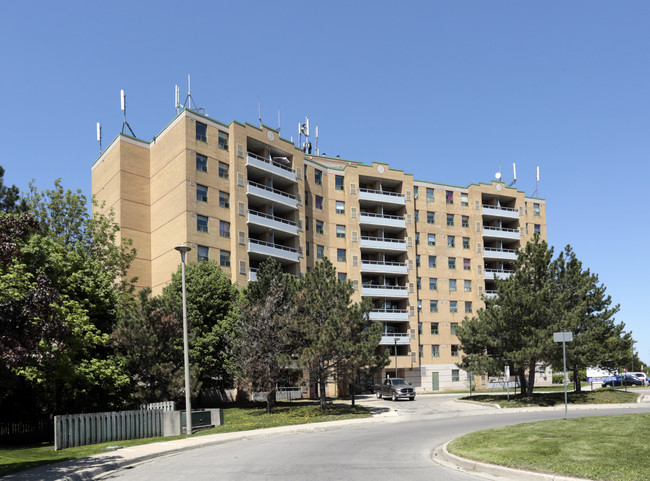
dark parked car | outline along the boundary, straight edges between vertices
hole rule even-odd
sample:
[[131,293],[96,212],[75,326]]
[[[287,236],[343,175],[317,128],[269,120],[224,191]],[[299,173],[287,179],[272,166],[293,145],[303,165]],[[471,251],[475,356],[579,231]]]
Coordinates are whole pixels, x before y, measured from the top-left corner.
[[622,376],[619,376],[614,380],[607,381],[602,384],[602,387],[612,387],[615,382],[615,386],[622,386],[624,385],[629,386],[636,385],[643,386],[643,381],[634,375],[630,374],[626,374]]

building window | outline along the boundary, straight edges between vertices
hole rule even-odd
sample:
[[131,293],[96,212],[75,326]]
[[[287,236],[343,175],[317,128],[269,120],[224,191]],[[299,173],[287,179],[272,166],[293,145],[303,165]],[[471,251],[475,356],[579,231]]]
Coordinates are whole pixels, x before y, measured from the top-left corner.
[[[309,205],[310,193],[306,191],[304,193],[305,201],[305,205],[307,206]],[[306,172],[305,175],[306,177]]]
[[421,233],[417,232],[416,231],[415,240],[416,245],[419,245],[420,243],[420,234]]
[[463,269],[466,270],[471,270],[471,260],[468,258],[464,258],[463,261]]
[[414,186],[414,199],[417,200],[419,195],[419,190],[418,186]]
[[457,289],[457,280],[455,279],[449,279],[449,291],[451,292],[455,292]]
[[197,245],[197,258],[198,262],[206,261],[210,258],[208,256],[209,254],[209,248],[206,246]]
[[315,208],[321,210],[323,209],[323,198],[320,196],[315,195]]
[[421,264],[420,259],[420,255],[418,254],[416,254],[416,267],[418,267],[419,268]]
[[462,245],[463,249],[469,249],[470,247],[470,238],[466,237],[463,237],[462,241]]
[[427,223],[430,224],[435,224],[435,213],[431,211],[427,211]]
[[337,277],[340,282],[346,282],[347,278],[347,274],[345,273],[339,273],[341,272],[337,273]]
[[[458,357],[459,355],[459,346],[457,345],[451,345],[451,356],[454,357]],[[456,378],[454,379],[453,373],[452,376],[452,380],[454,380],[459,381],[458,370],[453,370],[452,373],[455,371],[456,371]]]
[[461,193],[461,205],[463,206],[467,206],[469,205],[468,200],[468,193]]
[[428,262],[429,268],[435,268],[436,266],[436,256],[428,256]]
[[448,268],[453,270],[454,269],[456,268],[456,258],[454,257],[449,257],[448,260]]
[[457,307],[457,301],[450,301],[450,313],[456,313],[458,312]]
[[439,335],[439,323],[435,322],[432,322],[430,327],[430,331],[431,335]]
[[324,246],[320,245],[316,245],[317,249],[316,255],[317,259],[322,259],[324,256]]
[[346,250],[344,249],[337,249],[337,261],[341,262],[345,262],[346,260]]
[[310,229],[311,220],[310,218],[306,216],[305,219],[305,227],[306,231],[309,231]]
[[433,313],[437,313],[438,311],[438,301],[436,300],[430,300],[430,312]]
[[228,251],[221,250],[220,253],[220,266],[225,267],[230,267],[230,252]]
[[229,165],[222,162],[219,162],[218,169],[218,173],[219,177],[225,179],[229,179]]
[[324,225],[323,221],[317,220],[315,222],[315,232],[318,234],[324,234]]
[[423,345],[419,345],[419,357],[420,359],[423,358]]
[[471,292],[472,290],[471,280],[464,280],[464,291],[467,292]]
[[[452,371],[452,382],[456,382],[460,381],[459,369],[455,369],[453,370]],[[452,346],[452,356],[454,355],[453,352],[453,347],[455,346]],[[458,355],[457,353],[456,356]]]
[[450,324],[450,334],[455,336],[456,334],[457,336],[457,331],[458,323],[453,322],[451,323]]
[[463,215],[462,218],[462,224],[461,222],[462,227],[467,228],[469,228],[469,216],[467,216]]
[[434,200],[434,189],[432,188],[426,188],[426,201],[429,202],[433,202]]
[[336,175],[335,178],[335,189],[338,190],[344,190],[344,177],[342,176]]
[[465,301],[465,313],[471,313],[473,312],[472,307],[472,302],[470,301]]
[[451,205],[453,204],[453,191],[446,191],[446,204]]
[[536,234],[540,234],[541,232],[541,228],[539,224],[534,224],[534,233]]
[[310,256],[310,243],[308,242],[306,242],[306,255],[309,256]]
[[220,191],[219,194],[219,205],[220,207],[229,208],[230,204],[229,199],[229,194],[226,192]]
[[314,180],[316,185],[322,185],[322,171],[318,169],[314,169]]
[[219,131],[218,140],[218,146],[219,148],[224,150],[228,150],[229,147],[228,142],[229,138],[229,134],[225,132]]
[[220,236],[223,237],[230,238],[230,223],[222,220],[220,222]]
[[345,214],[345,202],[343,201],[336,201],[336,213],[339,214]]
[[208,232],[208,217],[200,215],[197,215],[197,230],[203,232]]
[[432,290],[437,290],[437,278],[429,278],[429,289]]
[[422,302],[423,301],[419,300],[417,302],[417,309],[418,313],[421,313],[422,311]]
[[196,197],[197,201],[206,202],[208,201],[208,187],[203,185],[197,184],[196,187]]
[[345,225],[337,225],[336,228],[336,237],[339,238],[345,238],[346,236],[346,230]]
[[455,248],[455,236],[448,236],[448,248]]
[[196,140],[202,141],[203,142],[207,142],[207,125],[199,122],[196,122]]
[[454,214],[447,214],[447,226],[454,226]]
[[435,234],[428,234],[428,245],[431,246],[435,246]]
[[203,155],[197,153],[196,156],[196,170],[199,171],[203,172],[207,172],[207,157]]
[[421,288],[421,277],[417,277],[416,280],[417,291],[418,290],[422,289]]
[[540,214],[540,204],[538,203],[534,203],[533,206],[533,210],[534,216],[539,216]]
[[419,223],[419,210],[416,209],[414,212],[414,216],[416,224],[418,221]]
[[436,358],[440,356],[440,346],[438,345],[432,345],[431,348],[432,357]]

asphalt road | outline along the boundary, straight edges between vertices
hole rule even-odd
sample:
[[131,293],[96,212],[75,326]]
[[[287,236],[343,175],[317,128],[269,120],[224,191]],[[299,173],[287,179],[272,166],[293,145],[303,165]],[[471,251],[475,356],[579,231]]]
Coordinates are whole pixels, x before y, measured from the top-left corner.
[[[456,471],[433,462],[431,458],[432,450],[437,446],[464,433],[487,428],[563,417],[564,410],[518,410],[514,412],[456,402],[455,396],[437,395],[433,396],[419,396],[415,402],[403,401],[396,403],[390,401],[369,399],[363,404],[379,410],[397,409],[394,413],[382,415],[379,422],[347,425],[308,432],[297,432],[245,438],[157,459],[106,475],[100,479],[151,481],[174,480],[318,480],[365,480],[373,478],[449,481],[476,480],[475,476]],[[632,409],[569,409],[569,417],[646,412],[650,412],[650,403],[643,403]]]

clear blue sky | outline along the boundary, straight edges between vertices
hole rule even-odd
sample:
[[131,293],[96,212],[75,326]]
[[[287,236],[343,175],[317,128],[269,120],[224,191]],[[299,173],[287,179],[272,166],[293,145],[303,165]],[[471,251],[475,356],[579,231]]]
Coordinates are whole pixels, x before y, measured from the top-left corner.
[[517,162],[517,187],[530,195],[535,191],[535,168],[540,165],[539,195],[547,200],[548,241],[558,250],[570,243],[583,263],[598,275],[621,310],[617,317],[633,334],[640,357],[650,363],[650,326],[647,309],[650,286],[650,204],[646,192],[650,171],[650,3],[646,1],[609,2],[433,1],[347,1],[307,2],[167,2],[2,2],[0,20],[2,115],[0,119],[0,164],[6,168],[5,181],[25,189],[32,178],[42,190],[61,176],[64,186],[90,193],[91,165],[98,155],[96,121],[103,124],[104,146],[122,129],[119,89],[127,91],[128,121],[138,137],[150,141],[174,115],[174,84],[187,91],[187,73],[192,75],[192,95],[213,119],[257,123],[259,99],[264,123],[277,127],[277,110],[281,109],[283,137],[296,136],[297,123],[307,116],[320,128],[320,152],[368,163],[379,160],[414,174],[414,178],[458,185],[490,181],[500,166],[507,183],[512,179],[512,162]]

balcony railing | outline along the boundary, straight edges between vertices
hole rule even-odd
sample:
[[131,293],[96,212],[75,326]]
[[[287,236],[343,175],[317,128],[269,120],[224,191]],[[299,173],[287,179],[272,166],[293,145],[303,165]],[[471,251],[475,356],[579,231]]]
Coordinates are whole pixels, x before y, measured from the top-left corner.
[[396,344],[399,345],[403,345],[410,344],[410,335],[407,333],[382,333],[382,337],[380,341],[380,345],[392,345]]
[[372,261],[368,260],[362,260],[361,270],[367,272],[379,272],[396,273],[400,273],[407,274],[407,267],[406,263],[398,262]]
[[295,201],[297,198],[295,195],[279,190],[251,181],[248,181],[248,185],[251,186],[255,187],[259,189],[265,190],[274,194],[282,196]]
[[265,163],[292,173],[296,173],[294,169],[281,163],[274,161],[275,160],[265,158],[250,152],[247,152],[248,156],[252,158]]
[[519,211],[515,208],[506,207],[493,205],[487,204],[482,204],[482,207],[485,208],[497,210],[513,212],[517,212]]
[[293,253],[298,253],[298,249],[277,244],[269,242],[259,240],[255,239],[249,239],[249,243],[269,247],[276,249],[282,250]]
[[359,191],[362,193],[368,193],[384,195],[399,197],[404,197],[404,195],[400,193],[387,191],[380,190],[376,190],[364,188],[360,188]]
[[368,236],[361,236],[361,240],[374,241],[391,243],[400,244],[405,244],[405,240],[401,239],[387,238],[374,237]]
[[495,248],[489,247],[485,247],[484,250],[485,252],[502,253],[516,253],[515,249]]
[[501,269],[485,268],[485,279],[492,279],[495,277],[502,279],[507,278],[515,272],[514,270],[505,269]]
[[370,319],[374,321],[408,321],[408,311],[405,309],[373,309],[369,314]]
[[508,232],[515,233],[519,233],[519,229],[515,228],[510,228],[491,226],[485,226],[483,227],[485,231]]
[[289,226],[297,228],[297,223],[293,221],[278,217],[261,212],[255,210],[249,209],[248,212],[251,215],[260,217],[279,223]]

